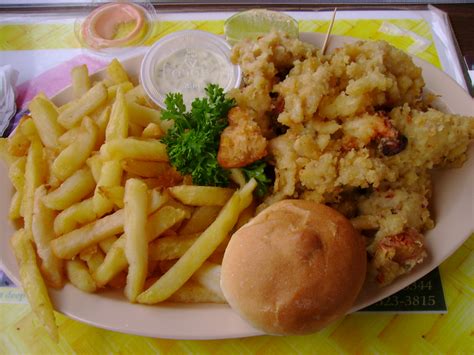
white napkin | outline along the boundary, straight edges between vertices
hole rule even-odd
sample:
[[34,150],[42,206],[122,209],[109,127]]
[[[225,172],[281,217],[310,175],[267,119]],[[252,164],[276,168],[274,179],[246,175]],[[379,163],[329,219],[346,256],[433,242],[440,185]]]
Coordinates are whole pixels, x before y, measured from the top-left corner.
[[16,112],[15,95],[15,85],[17,81],[19,72],[15,70],[9,65],[4,66],[0,66],[0,135],[4,135],[3,134],[8,126],[10,121],[14,116]]

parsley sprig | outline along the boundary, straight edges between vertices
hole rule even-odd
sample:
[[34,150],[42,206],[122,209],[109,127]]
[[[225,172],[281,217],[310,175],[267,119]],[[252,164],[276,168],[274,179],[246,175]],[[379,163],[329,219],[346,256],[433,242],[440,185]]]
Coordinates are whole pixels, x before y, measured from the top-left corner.
[[[222,132],[228,124],[227,115],[229,110],[236,105],[234,99],[226,98],[223,89],[214,84],[209,84],[206,88],[206,98],[195,99],[192,103],[191,111],[187,112],[181,93],[171,93],[166,96],[165,101],[166,109],[162,113],[161,119],[174,121],[174,125],[168,131],[166,135],[162,138],[162,142],[166,144],[170,162],[182,175],[191,175],[193,184],[209,186],[228,186],[230,179],[230,172],[219,165],[217,159],[220,137]],[[241,169],[248,182],[253,176],[257,181],[256,194],[261,197],[267,193],[269,185],[273,182],[265,175],[266,161],[260,160]]]
[[169,93],[165,99],[166,110],[162,111],[162,120],[174,120],[174,125],[162,140],[167,146],[168,155],[172,165],[183,175],[191,175],[194,184],[212,186],[227,186],[229,182],[229,172],[218,165],[217,158],[220,135],[227,125],[227,113],[235,104],[235,100],[226,98],[223,89],[216,85],[210,84],[205,88],[207,97],[196,99],[192,102],[191,112],[186,112],[186,107],[181,93]]
[[241,168],[241,169],[247,181],[254,177],[257,182],[257,186],[255,192],[257,196],[262,197],[266,195],[271,184],[272,184],[272,180],[267,176],[265,172],[265,168],[267,168],[267,164],[264,160],[260,160]]

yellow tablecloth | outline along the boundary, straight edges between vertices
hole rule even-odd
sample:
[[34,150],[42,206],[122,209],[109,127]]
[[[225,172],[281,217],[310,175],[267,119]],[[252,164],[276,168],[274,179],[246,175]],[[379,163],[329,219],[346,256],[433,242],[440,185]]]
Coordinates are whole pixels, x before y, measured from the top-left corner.
[[[70,319],[57,313],[60,338],[59,344],[53,343],[35,319],[27,304],[0,304],[0,354],[49,354],[70,353],[89,354],[122,353],[219,354],[240,353],[280,354],[303,353],[431,353],[474,353],[474,235],[440,267],[448,310],[447,314],[422,314],[358,313],[350,315],[314,335],[281,337],[263,336],[239,339],[198,341],[157,339],[118,333],[97,328]],[[332,33],[366,39],[384,39],[406,52],[411,49],[417,37],[409,34],[414,34],[428,40],[431,44],[414,54],[440,67],[440,62],[431,37],[430,26],[426,21],[417,19],[387,20],[337,20]],[[42,23],[0,25],[0,56],[2,51],[72,48],[79,47],[74,36],[72,24],[43,24]],[[171,32],[184,29],[201,29],[219,34],[223,34],[223,21],[174,21],[157,24],[148,44]],[[328,21],[300,21],[300,31],[326,32]],[[404,35],[390,35],[380,29],[382,25],[388,23],[404,30]]]
[[58,354],[63,353],[96,354],[119,353],[150,354],[162,353],[171,354],[283,354],[318,353],[322,354],[343,353],[372,353],[433,354],[437,353],[470,354],[474,352],[474,235],[440,267],[448,310],[447,314],[428,314],[358,313],[350,315],[314,335],[281,337],[263,336],[239,339],[217,340],[167,340],[124,334],[97,328],[75,321],[57,313],[60,338],[58,345],[52,342],[44,329],[39,326],[28,305],[20,304],[0,304],[0,354]]

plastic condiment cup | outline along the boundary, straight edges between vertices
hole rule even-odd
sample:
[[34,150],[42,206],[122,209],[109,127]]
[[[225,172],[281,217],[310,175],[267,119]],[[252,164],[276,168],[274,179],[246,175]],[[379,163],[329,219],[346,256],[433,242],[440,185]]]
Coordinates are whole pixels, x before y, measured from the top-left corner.
[[[145,17],[143,8],[132,3],[109,3],[99,7],[90,13],[84,22],[82,29],[82,35],[91,47],[97,49],[123,46],[137,38],[143,30],[145,23]],[[117,39],[112,39],[114,30],[120,23],[130,22],[134,20],[135,24],[133,30],[123,38]]]
[[223,38],[207,32],[195,30],[186,30],[173,33],[163,38],[154,44],[146,54],[142,62],[140,74],[140,81],[146,93],[158,106],[165,107],[164,100],[168,93],[182,93],[184,102],[189,110],[192,101],[197,97],[205,97],[205,88],[209,83],[217,84],[223,88],[225,92],[240,86],[241,78],[241,71],[239,66],[231,63],[230,58],[231,47]]
[[140,46],[142,46],[159,23],[152,21],[156,14],[150,0],[123,0],[111,1],[106,3],[98,0],[92,0],[89,4],[85,6],[85,10],[91,12],[84,18],[79,16],[74,23],[74,31],[77,39],[83,49],[93,54],[108,56],[115,56],[133,52]]

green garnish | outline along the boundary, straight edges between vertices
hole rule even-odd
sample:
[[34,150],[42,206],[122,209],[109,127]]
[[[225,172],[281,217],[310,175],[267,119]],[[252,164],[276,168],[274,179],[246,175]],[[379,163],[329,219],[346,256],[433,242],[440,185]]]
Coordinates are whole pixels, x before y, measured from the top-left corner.
[[166,109],[162,113],[161,119],[174,121],[174,126],[168,130],[166,136],[162,138],[162,142],[167,145],[167,151],[171,163],[182,175],[191,175],[194,184],[210,186],[227,186],[229,182],[229,172],[218,165],[217,156],[220,135],[224,129],[228,125],[227,116],[228,111],[236,104],[234,100],[226,98],[223,89],[214,84],[209,84],[205,90],[208,98],[196,99],[192,102],[191,112],[187,112],[181,93],[171,93],[166,96],[165,101]]
[[267,163],[263,160],[259,160],[242,168],[241,169],[247,181],[254,177],[257,182],[257,186],[255,190],[256,196],[262,197],[267,194],[269,187],[272,183],[272,181],[265,173],[265,168],[267,167]]
[[[223,89],[214,84],[209,84],[206,88],[207,98],[195,99],[192,103],[191,112],[186,112],[186,107],[181,93],[169,93],[165,99],[166,110],[162,111],[161,120],[174,120],[174,125],[161,140],[166,145],[170,162],[182,175],[191,175],[194,184],[208,186],[228,186],[230,181],[229,177],[230,172],[219,165],[217,159],[221,132],[228,126],[227,113],[236,104],[234,100],[226,98]],[[256,195],[263,198],[272,182],[265,174],[267,164],[264,160],[260,160],[241,168],[247,181],[254,177],[257,182]]]

